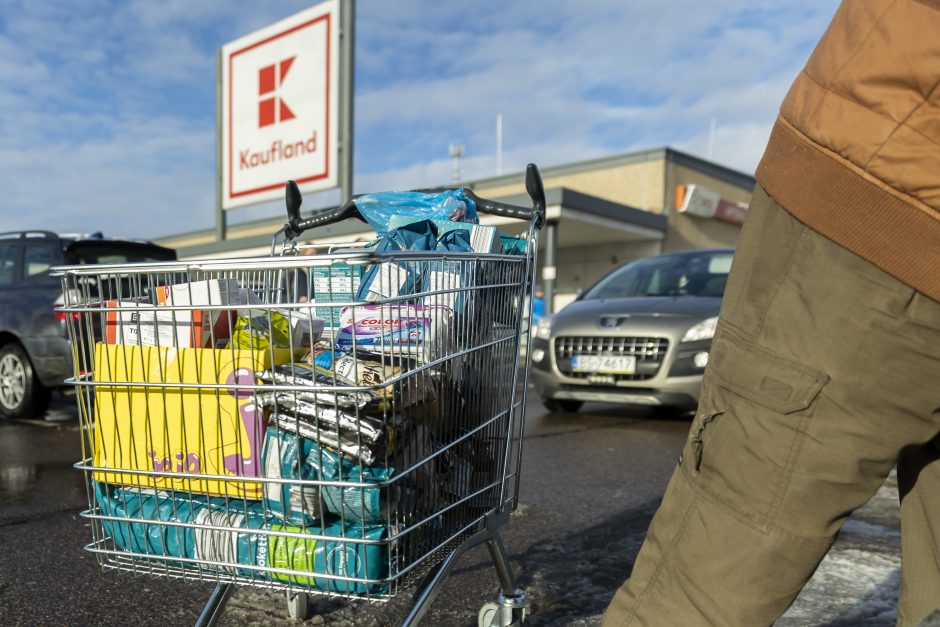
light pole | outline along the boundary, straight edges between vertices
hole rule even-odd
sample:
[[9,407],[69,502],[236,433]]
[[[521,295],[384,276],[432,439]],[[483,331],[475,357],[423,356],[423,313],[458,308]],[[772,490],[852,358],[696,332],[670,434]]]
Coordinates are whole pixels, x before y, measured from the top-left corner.
[[454,159],[454,183],[460,183],[460,158],[464,155],[465,148],[463,144],[450,143],[449,146],[449,156]]

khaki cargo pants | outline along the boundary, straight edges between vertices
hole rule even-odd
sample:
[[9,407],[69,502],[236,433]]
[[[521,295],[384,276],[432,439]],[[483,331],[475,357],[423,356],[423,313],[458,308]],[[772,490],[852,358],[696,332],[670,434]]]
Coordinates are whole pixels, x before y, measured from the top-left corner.
[[604,627],[756,627],[770,625],[787,609],[823,558],[845,520],[874,494],[896,463],[901,494],[902,570],[898,625],[914,626],[940,602],[940,305],[802,225],[758,188],[739,241],[698,409],[676,469],[627,582],[618,590],[604,618]]

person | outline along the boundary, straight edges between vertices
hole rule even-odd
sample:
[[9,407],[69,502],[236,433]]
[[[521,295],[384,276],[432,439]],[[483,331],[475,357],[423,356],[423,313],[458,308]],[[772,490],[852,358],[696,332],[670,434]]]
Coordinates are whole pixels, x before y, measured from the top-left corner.
[[812,575],[851,512],[868,501],[896,465],[901,504],[901,574],[897,625],[913,627],[940,605],[940,227],[940,0],[844,0],[809,60],[786,96],[756,174],[757,184],[739,240],[696,413],[675,470],[626,583],[617,591],[602,620],[606,627],[646,626],[670,627],[770,625],[783,614]]

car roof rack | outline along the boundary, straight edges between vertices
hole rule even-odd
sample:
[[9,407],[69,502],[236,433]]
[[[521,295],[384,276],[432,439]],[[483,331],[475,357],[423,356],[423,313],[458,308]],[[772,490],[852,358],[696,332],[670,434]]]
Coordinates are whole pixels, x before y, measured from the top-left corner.
[[58,234],[54,232],[40,229],[31,229],[29,230],[0,232],[0,238],[15,237],[21,239],[33,238],[54,239],[60,239],[71,243],[83,241],[119,241],[129,243],[136,243],[154,246],[155,245],[151,240],[139,238],[122,238],[118,240],[114,240],[111,238],[106,238],[100,230],[92,233],[64,233]]
[[0,237],[4,237],[15,236],[24,239],[32,237],[51,238],[57,238],[60,236],[53,232],[45,230],[33,229],[35,230],[9,231],[0,233]]
[[93,233],[64,233],[59,236],[65,239],[82,240],[104,240],[105,238],[101,230]]

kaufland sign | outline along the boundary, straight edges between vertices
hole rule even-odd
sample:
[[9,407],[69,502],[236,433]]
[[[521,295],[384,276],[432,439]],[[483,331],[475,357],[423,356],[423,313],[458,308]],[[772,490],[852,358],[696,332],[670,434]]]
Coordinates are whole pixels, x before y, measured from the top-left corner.
[[337,150],[339,26],[338,0],[328,0],[222,47],[221,123],[222,147],[222,206],[226,209],[282,197],[286,180],[295,179],[303,192],[337,187],[338,154]]

